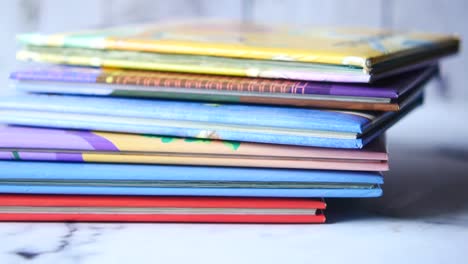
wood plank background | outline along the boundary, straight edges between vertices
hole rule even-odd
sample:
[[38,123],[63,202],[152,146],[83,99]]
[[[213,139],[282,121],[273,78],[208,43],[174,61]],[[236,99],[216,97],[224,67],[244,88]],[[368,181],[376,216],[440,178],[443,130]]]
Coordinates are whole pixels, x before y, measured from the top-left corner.
[[[439,0],[362,0],[358,1],[344,0],[242,0],[85,0],[73,1],[53,0],[19,0],[5,2],[0,10],[0,82],[0,93],[7,93],[7,75],[15,66],[14,54],[16,47],[14,35],[21,32],[36,31],[50,32],[76,29],[90,27],[179,18],[194,17],[210,17],[229,18],[268,22],[287,23],[307,26],[324,25],[385,27],[398,29],[458,33],[464,41],[468,36],[468,1],[460,0],[447,1]],[[447,60],[442,64],[443,79],[447,89],[443,98],[450,102],[462,102],[468,98],[468,76],[466,72],[468,68],[467,54],[463,50],[458,56]],[[441,94],[436,91],[429,91],[430,96],[437,98]]]

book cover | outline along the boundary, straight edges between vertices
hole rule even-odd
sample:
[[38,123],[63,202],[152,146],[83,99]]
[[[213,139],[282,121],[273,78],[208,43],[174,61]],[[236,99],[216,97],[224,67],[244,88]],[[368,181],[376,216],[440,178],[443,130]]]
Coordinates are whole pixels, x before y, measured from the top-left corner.
[[342,28],[294,27],[283,25],[269,25],[231,21],[207,20],[196,20],[143,25],[131,25],[122,27],[98,29],[47,35],[38,33],[24,34],[18,37],[19,41],[28,45],[62,47],[119,50],[130,50],[163,53],[170,53],[269,60],[305,62],[319,64],[331,64],[343,67],[358,67],[369,73],[384,67],[405,65],[458,51],[459,38],[449,35],[431,34],[393,31],[378,29],[354,28]]
[[129,195],[212,196],[283,197],[371,197],[380,196],[382,192],[379,185],[383,183],[383,179],[380,173],[376,172],[309,170],[266,169],[189,166],[111,164],[76,163],[0,161],[0,193],[52,194],[70,194]]
[[272,168],[307,169],[342,170],[379,171],[387,171],[389,168],[388,161],[378,160],[363,160],[351,159],[345,160],[330,158],[326,159],[316,158],[269,157],[249,156],[223,156],[196,154],[197,155],[190,154],[146,153],[110,152],[104,153],[100,152],[84,151],[36,150],[0,150],[0,160],[40,161],[77,162],[110,163],[143,164],[164,164],[179,165],[212,166],[247,167]]
[[251,167],[314,169],[354,170],[369,171],[383,171],[388,170],[388,159],[384,137],[379,138],[361,150],[335,149],[253,143],[202,139],[180,138],[164,136],[127,134],[102,132],[20,127],[0,127],[0,159],[8,160],[41,161],[137,163],[160,164],[193,165]]
[[285,107],[221,104],[212,104],[193,102],[149,100],[46,95],[25,95],[0,98],[0,122],[9,124],[61,128],[162,135],[265,143],[344,148],[361,148],[421,102],[421,93],[416,93],[408,101],[404,111],[380,113],[368,112],[289,108]]
[[317,199],[285,198],[245,198],[223,197],[169,197],[127,196],[90,196],[68,195],[46,195],[0,194],[0,221],[47,221],[136,222],[181,222],[238,223],[322,223],[326,220],[323,211],[327,206],[322,200]]
[[389,76],[424,67],[435,63],[439,57],[419,62],[415,60],[412,64],[399,67],[394,66],[384,71],[375,72],[371,75],[360,68],[352,67],[344,67],[339,65],[316,64],[301,62],[244,59],[193,55],[184,55],[127,51],[117,51],[86,49],[27,46],[17,52],[17,60],[57,64],[101,67],[107,67],[129,69],[137,69],[154,71],[181,72],[216,75],[239,76],[261,78],[315,81],[338,82],[353,83],[351,82],[365,83],[372,82]]
[[437,71],[437,67],[433,66],[405,73],[393,78],[389,78],[374,84],[354,84],[275,80],[271,79],[248,78],[164,72],[151,72],[116,69],[106,69],[64,66],[35,66],[11,73],[11,79],[16,80],[14,85],[17,89],[29,92],[44,93],[130,97],[156,98],[236,103],[246,103],[344,109],[396,111],[400,109],[399,102],[403,100],[403,96],[410,91],[417,89],[431,78]]

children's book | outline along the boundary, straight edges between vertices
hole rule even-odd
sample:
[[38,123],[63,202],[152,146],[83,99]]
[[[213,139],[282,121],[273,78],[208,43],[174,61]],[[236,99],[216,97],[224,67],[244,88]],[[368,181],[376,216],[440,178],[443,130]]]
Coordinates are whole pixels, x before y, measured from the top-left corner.
[[157,70],[273,78],[347,82],[367,82],[429,63],[458,51],[459,39],[451,35],[432,34],[362,28],[322,28],[311,26],[292,27],[284,25],[268,25],[233,21],[197,20],[141,25],[130,25],[121,27],[50,34],[31,33],[18,36],[19,41],[26,46],[25,51],[19,53],[18,58],[72,64],[133,68]]
[[422,102],[421,90],[408,96],[400,112],[370,112],[306,109],[287,107],[207,103],[178,101],[148,100],[93,97],[50,95],[22,95],[0,98],[0,122],[8,124],[44,127],[132,133],[210,139],[308,146],[338,148],[354,148],[359,149],[381,134],[391,125]]
[[426,83],[437,71],[437,67],[433,66],[413,71],[380,81],[374,84],[354,84],[313,82],[249,78],[166,72],[130,71],[131,70],[62,66],[31,66],[23,70],[19,70],[11,74],[14,87],[25,92],[123,97],[158,98],[163,99],[234,103],[280,105],[291,106],[361,110],[399,111],[406,96]]
[[323,212],[326,207],[325,201],[318,199],[288,198],[256,198],[212,197],[181,197],[117,196],[91,196],[69,195],[39,195],[17,194],[0,194],[0,221],[25,221],[29,222],[44,221],[50,222],[54,221],[95,222],[171,222],[194,223],[322,223],[326,221]]
[[254,143],[203,139],[182,138],[163,136],[114,133],[94,131],[86,131],[21,127],[0,127],[0,159],[7,160],[39,161],[82,162],[117,163],[163,164],[250,167],[313,169],[353,170],[368,171],[383,171],[388,170],[388,157],[385,145],[385,139],[381,136],[361,150],[345,149],[335,149]]
[[382,175],[377,172],[313,170],[269,169],[251,168],[217,167],[154,165],[114,164],[78,163],[0,161],[0,193],[43,194],[114,195],[151,195],[174,196],[231,196],[254,197],[373,197],[380,196],[382,192],[379,185],[383,183]]

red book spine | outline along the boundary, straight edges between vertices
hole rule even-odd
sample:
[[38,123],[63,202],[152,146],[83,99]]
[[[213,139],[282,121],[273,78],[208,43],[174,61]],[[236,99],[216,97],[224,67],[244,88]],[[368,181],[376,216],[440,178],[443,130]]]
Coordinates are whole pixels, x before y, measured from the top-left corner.
[[136,215],[128,214],[101,214],[51,214],[29,213],[4,213],[0,215],[0,221],[16,221],[39,222],[61,222],[65,221],[80,222],[150,222],[185,223],[264,223],[277,224],[281,223],[285,224],[316,223],[324,223],[326,219],[324,215],[237,215],[223,215],[219,214],[201,215],[177,214],[178,215],[168,214]]
[[86,207],[171,207],[194,208],[266,208],[292,209],[296,208],[301,209],[325,209],[326,205],[323,201],[314,199],[290,198],[245,198],[223,197],[163,197],[141,196],[90,196],[68,195],[16,195],[2,194],[0,197],[0,206],[63,206]]

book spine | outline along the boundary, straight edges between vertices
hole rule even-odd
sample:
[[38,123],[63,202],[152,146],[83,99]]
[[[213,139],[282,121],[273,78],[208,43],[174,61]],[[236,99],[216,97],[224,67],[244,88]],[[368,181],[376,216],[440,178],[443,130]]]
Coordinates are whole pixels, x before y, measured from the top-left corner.
[[215,76],[191,74],[178,74],[157,72],[157,73],[122,71],[104,71],[95,81],[99,83],[126,85],[131,85],[155,87],[185,88],[202,89],[220,91],[250,92],[259,93],[282,93],[303,94],[307,92],[310,85],[306,82],[290,81],[277,80],[244,78],[237,77]]
[[326,219],[323,214],[319,215],[224,215],[220,214],[206,215],[192,215],[188,214],[184,215],[167,215],[161,214],[155,215],[115,214],[110,215],[88,214],[51,214],[45,213],[41,214],[31,213],[2,213],[0,216],[0,221],[56,221],[60,222],[65,221],[88,222],[164,222],[187,223],[278,223],[324,223]]
[[0,194],[0,207],[11,206],[33,206],[66,207],[147,207],[170,208],[240,208],[263,209],[326,209],[326,203],[318,199],[296,199],[274,198],[261,198],[219,197],[215,198],[211,197],[178,197],[164,196],[160,197],[134,196],[93,196],[71,195],[54,195]]
[[231,188],[163,188],[143,187],[139,188],[131,187],[100,187],[88,186],[84,187],[52,186],[4,185],[0,185],[0,192],[5,193],[9,193],[50,194],[63,194],[86,195],[120,195],[124,196],[131,195],[160,196],[209,196],[230,197],[234,196],[241,197],[253,197],[302,198],[314,198],[318,197],[327,198],[356,198],[379,197],[383,194],[381,188],[361,189],[253,189]]
[[[198,122],[247,126],[252,127],[279,127],[291,129],[316,130],[356,133],[361,133],[363,125],[368,124],[373,117],[365,116],[359,113],[326,111],[315,109],[243,105],[217,104],[210,104],[194,102],[110,98],[99,98],[72,96],[35,95],[26,95],[19,97],[4,97],[0,102],[0,109],[20,110],[24,109],[66,113],[71,114],[91,114],[97,116],[103,116],[137,118],[146,118],[166,120]],[[9,119],[15,124],[13,116],[1,116],[1,121],[5,122]],[[162,135],[185,136],[171,133],[159,133]],[[146,131],[118,131],[122,132],[148,133]],[[32,123],[39,120],[32,120],[32,114],[28,118]],[[211,138],[225,140],[238,140],[225,138]],[[61,122],[65,120],[53,120]],[[193,135],[186,135],[192,138]],[[45,115],[41,113],[37,115]]]

